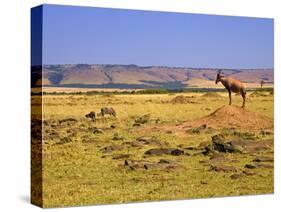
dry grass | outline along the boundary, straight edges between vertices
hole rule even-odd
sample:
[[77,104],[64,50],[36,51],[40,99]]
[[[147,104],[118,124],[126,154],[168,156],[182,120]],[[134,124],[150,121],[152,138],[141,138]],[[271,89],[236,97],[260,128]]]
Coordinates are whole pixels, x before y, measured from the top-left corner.
[[[193,96],[192,100],[198,103],[174,104],[170,101],[176,96],[166,94],[156,95],[115,95],[114,97],[98,95],[89,96],[85,95],[48,95],[43,97],[44,107],[44,116],[45,124],[43,128],[44,134],[43,153],[43,177],[44,181],[43,186],[44,207],[53,207],[92,204],[122,203],[127,202],[165,200],[210,197],[273,193],[273,168],[257,168],[254,175],[245,175],[236,181],[230,177],[234,173],[210,171],[210,166],[202,161],[209,160],[205,155],[193,153],[178,156],[166,155],[148,156],[144,154],[146,150],[153,148],[172,148],[197,147],[202,143],[211,141],[211,136],[229,131],[228,126],[221,128],[214,128],[210,131],[204,130],[193,133],[183,133],[179,136],[176,132],[159,130],[160,126],[172,125],[176,126],[188,121],[196,120],[208,115],[220,107],[228,103],[228,98],[225,92],[219,94],[222,98],[202,98],[202,93],[188,93],[183,96]],[[125,159],[112,159],[117,156],[128,155],[129,160],[143,160],[153,164],[158,163],[160,159],[170,160],[178,164],[182,168],[176,169],[140,169],[132,170],[127,168],[124,164]],[[246,106],[248,110],[273,119],[273,96],[260,96],[249,100]],[[223,165],[236,166],[238,175],[243,172],[245,164],[250,163],[254,156],[247,154],[235,154],[227,153],[223,156],[228,159],[223,161]],[[96,122],[87,119],[83,116],[91,111],[99,112],[101,107],[113,107],[117,113],[117,118],[112,117],[98,118]],[[273,128],[269,132],[255,131],[253,138],[258,140],[273,139]],[[152,137],[158,141],[134,147],[131,142],[136,142],[140,136]],[[148,120],[139,126],[133,126],[136,120],[146,114],[150,114]],[[233,105],[241,105],[241,98],[233,96]],[[273,156],[273,146],[270,150],[260,154]],[[111,151],[102,150],[107,146],[119,147]],[[102,130],[102,133],[95,133],[97,128]],[[32,102],[36,102],[38,97],[34,96]]]

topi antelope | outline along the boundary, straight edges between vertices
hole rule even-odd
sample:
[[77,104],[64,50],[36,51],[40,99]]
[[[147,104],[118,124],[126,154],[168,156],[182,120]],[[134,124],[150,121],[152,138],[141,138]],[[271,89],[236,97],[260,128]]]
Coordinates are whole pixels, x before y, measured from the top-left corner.
[[221,82],[226,89],[228,90],[229,94],[229,105],[231,105],[231,92],[238,93],[240,93],[243,99],[242,109],[243,108],[245,107],[246,93],[246,89],[243,83],[242,84],[239,80],[229,77],[225,77],[221,71],[220,69],[217,73],[216,84],[219,82]]

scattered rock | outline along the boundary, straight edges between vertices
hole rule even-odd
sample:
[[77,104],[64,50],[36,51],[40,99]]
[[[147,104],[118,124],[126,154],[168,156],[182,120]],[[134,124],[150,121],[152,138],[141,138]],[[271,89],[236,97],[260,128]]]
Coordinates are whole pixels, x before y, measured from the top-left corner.
[[212,137],[212,141],[214,150],[219,151],[217,152],[222,152],[227,153],[225,152],[234,153],[241,153],[243,152],[243,148],[240,146],[236,145],[231,141],[227,141],[227,142],[222,140],[220,136],[216,135]]
[[184,151],[179,149],[173,148],[154,148],[156,149],[151,149],[146,151],[144,154],[151,155],[158,155],[167,154],[176,156],[183,155],[184,153]]
[[158,163],[164,163],[169,164],[173,163],[173,161],[165,159],[160,159]]
[[211,165],[211,170],[218,172],[237,172],[237,169],[236,168],[232,166],[216,165]]
[[85,115],[85,117],[91,119],[93,121],[97,120],[96,119],[96,113],[93,111],[91,111],[91,112]]
[[115,155],[111,158],[116,160],[121,159],[128,159],[130,156],[130,154],[119,154]]
[[251,169],[255,169],[257,167],[255,165],[251,164],[247,164],[246,163],[245,168]]
[[262,162],[274,162],[274,159],[271,157],[263,156],[258,156],[260,157],[256,157],[254,160],[253,158],[253,162],[259,162],[257,163]]
[[256,173],[252,171],[248,170],[244,170],[243,173],[244,174],[250,176],[257,174]]
[[66,119],[59,120],[60,125],[61,124],[64,123],[68,123],[70,122],[74,123],[79,121],[73,118],[68,118]]

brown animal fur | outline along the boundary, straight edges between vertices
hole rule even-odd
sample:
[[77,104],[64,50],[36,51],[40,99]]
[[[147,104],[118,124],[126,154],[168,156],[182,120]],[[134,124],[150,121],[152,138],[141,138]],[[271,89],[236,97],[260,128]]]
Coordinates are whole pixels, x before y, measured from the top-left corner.
[[246,95],[246,89],[244,84],[238,80],[230,77],[225,77],[221,72],[221,70],[219,70],[217,74],[216,83],[221,82],[226,89],[228,90],[229,94],[229,105],[231,105],[231,92],[238,93],[240,93],[243,99],[242,109],[243,108],[245,107]]

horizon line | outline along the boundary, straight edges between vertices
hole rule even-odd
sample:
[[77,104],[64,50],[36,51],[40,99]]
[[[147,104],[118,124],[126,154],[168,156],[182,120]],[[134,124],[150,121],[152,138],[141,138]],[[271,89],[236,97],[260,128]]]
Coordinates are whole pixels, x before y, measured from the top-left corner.
[[188,69],[208,69],[213,70],[211,69],[218,70],[216,69],[231,70],[267,70],[271,69],[274,70],[274,67],[267,67],[249,68],[235,68],[217,67],[198,67],[180,66],[176,66],[158,65],[148,65],[130,64],[121,64],[115,63],[117,64],[111,63],[58,63],[54,64],[45,64],[35,65],[31,65],[31,67],[38,66],[49,66],[68,65],[94,65],[105,66],[109,65],[114,66],[112,65],[119,66],[135,66],[144,68],[149,67],[164,67],[169,68]]

